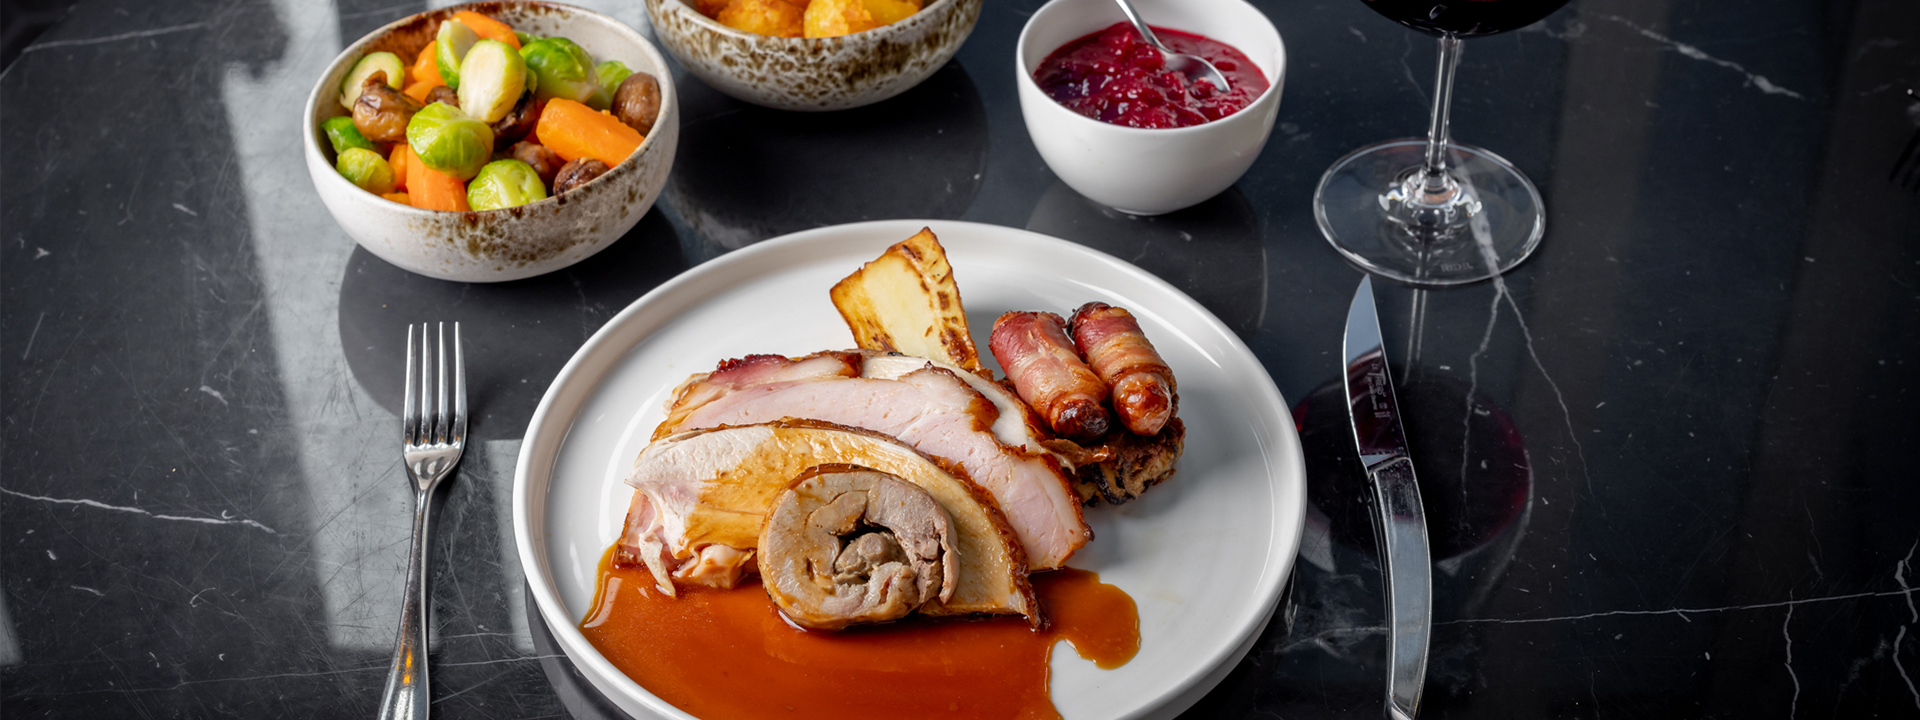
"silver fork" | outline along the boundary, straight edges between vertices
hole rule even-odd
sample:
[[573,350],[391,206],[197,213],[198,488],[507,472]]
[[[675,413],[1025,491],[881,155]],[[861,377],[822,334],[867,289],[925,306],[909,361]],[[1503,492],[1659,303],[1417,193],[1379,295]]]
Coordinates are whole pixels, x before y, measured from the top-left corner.
[[[429,713],[430,698],[427,657],[428,559],[431,499],[440,481],[448,477],[462,456],[467,426],[466,387],[459,323],[453,324],[453,392],[449,398],[445,323],[439,324],[437,353],[427,348],[427,324],[420,325],[420,352],[416,352],[413,325],[409,325],[403,424],[403,454],[406,471],[415,492],[415,516],[404,603],[394,655],[383,694],[379,717],[383,720],[425,720]],[[434,406],[427,408],[430,393]]]

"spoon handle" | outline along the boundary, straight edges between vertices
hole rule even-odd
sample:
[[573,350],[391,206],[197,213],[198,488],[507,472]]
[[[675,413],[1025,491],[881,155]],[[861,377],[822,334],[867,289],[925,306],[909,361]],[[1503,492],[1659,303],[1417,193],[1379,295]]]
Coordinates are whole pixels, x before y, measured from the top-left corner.
[[1149,44],[1163,52],[1173,52],[1162,44],[1152,30],[1127,0],[1115,0],[1127,18],[1135,27],[1140,34]]

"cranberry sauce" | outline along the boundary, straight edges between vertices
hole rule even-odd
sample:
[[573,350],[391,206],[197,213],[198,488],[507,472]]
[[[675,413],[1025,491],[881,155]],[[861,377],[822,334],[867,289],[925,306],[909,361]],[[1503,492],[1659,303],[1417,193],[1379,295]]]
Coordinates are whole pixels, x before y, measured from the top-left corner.
[[1048,96],[1080,114],[1109,123],[1140,128],[1173,128],[1191,126],[1222,118],[1244,108],[1269,87],[1269,81],[1245,55],[1229,45],[1191,33],[1155,27],[1155,35],[1173,51],[1204,57],[1227,77],[1231,89],[1221,93],[1207,82],[1193,82],[1165,68],[1161,54],[1141,39],[1130,24],[1120,23],[1073,41],[1052,52],[1035,71],[1034,80]]

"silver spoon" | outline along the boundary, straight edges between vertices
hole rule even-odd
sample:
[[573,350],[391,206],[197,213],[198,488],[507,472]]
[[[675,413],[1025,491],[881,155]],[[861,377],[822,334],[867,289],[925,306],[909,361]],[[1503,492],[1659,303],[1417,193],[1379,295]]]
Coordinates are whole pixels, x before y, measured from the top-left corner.
[[1162,54],[1165,67],[1184,76],[1191,82],[1209,82],[1221,93],[1231,89],[1224,75],[1207,60],[1198,56],[1173,51],[1163,44],[1127,0],[1115,0],[1126,16],[1146,42]]

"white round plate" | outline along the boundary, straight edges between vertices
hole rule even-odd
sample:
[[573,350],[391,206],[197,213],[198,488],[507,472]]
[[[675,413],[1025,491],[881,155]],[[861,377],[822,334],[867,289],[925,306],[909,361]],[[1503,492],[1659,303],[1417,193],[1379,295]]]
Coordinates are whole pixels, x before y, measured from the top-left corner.
[[1267,623],[1298,550],[1304,507],[1304,466],[1289,410],[1261,363],[1223,323],[1178,289],[1126,262],[1073,243],[1023,230],[964,222],[900,220],[820,228],[769,240],[700,265],[650,292],[609,321],[578,351],[556,378],[533,416],[518,460],[513,500],[516,543],[540,613],[571,660],[600,691],[635,718],[692,718],[634,683],[594,649],[577,627],[592,602],[598,561],[617,538],[632,492],[622,481],[658,421],[670,390],[692,373],[709,371],[721,360],[761,352],[793,356],[853,346],[852,336],[828,298],[832,284],[924,227],[930,227],[947,250],[980,349],[996,317],[1012,310],[1047,310],[1064,314],[1092,299],[1129,308],[1176,373],[1188,440],[1175,477],[1130,505],[1087,509],[1096,538],[1069,562],[1123,589],[1138,603],[1142,647],[1131,663],[1103,671],[1064,646],[1053,653],[1050,693],[1065,719],[1173,717],[1203,696],[1242,658]]

